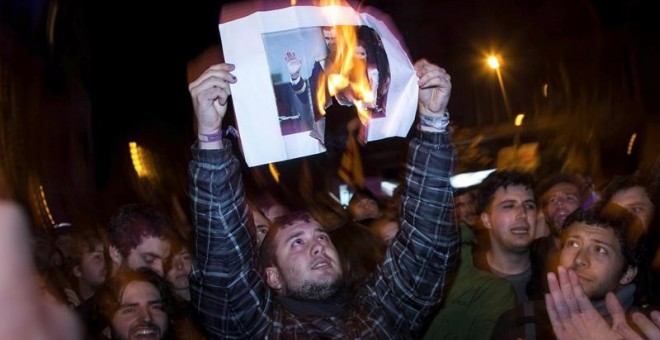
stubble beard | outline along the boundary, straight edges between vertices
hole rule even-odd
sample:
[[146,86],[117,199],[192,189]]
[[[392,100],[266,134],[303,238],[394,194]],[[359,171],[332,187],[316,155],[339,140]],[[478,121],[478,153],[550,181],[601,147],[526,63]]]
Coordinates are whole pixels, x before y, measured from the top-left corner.
[[290,290],[288,295],[293,298],[300,300],[308,300],[321,301],[330,299],[340,291],[342,280],[338,278],[330,282],[324,282],[322,283],[309,281],[305,281],[298,289]]

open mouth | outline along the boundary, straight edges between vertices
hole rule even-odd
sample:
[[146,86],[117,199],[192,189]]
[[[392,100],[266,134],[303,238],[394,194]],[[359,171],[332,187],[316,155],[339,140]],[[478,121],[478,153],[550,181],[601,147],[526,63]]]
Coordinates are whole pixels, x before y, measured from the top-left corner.
[[133,329],[130,335],[130,339],[160,339],[160,331],[157,327],[149,326],[143,326]]
[[319,261],[316,261],[318,262],[314,263],[311,269],[314,270],[323,269],[331,267],[331,263],[327,260],[323,260]]
[[512,234],[517,235],[525,235],[529,234],[529,232],[530,228],[527,226],[517,226],[519,227],[515,227],[510,230]]

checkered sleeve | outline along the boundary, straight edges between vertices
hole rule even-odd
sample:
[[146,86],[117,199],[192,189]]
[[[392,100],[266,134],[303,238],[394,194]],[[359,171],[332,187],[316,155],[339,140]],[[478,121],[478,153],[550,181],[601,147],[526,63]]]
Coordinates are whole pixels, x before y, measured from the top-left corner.
[[410,142],[406,168],[405,189],[402,196],[402,212],[400,231],[388,251],[383,265],[379,267],[371,292],[388,321],[401,336],[415,338],[421,330],[427,316],[440,301],[442,290],[447,274],[453,269],[459,247],[459,238],[457,230],[453,223],[453,193],[449,180],[453,167],[454,150],[448,133],[435,133],[418,131],[418,136]]
[[230,141],[224,140],[225,148],[220,150],[202,150],[193,145],[193,158],[189,166],[191,205],[195,230],[195,256],[191,277],[191,301],[199,315],[202,324],[211,338],[234,339],[242,339],[263,334],[269,323],[270,293],[255,268],[255,247],[248,230],[249,215],[245,200],[239,162],[231,153]]

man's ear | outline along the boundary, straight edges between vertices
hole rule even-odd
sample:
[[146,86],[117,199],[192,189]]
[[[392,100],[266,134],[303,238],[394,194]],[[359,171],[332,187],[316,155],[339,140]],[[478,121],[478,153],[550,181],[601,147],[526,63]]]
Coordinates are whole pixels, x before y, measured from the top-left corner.
[[491,229],[490,216],[486,213],[488,212],[482,212],[480,216],[483,226],[487,229]]
[[266,277],[266,281],[269,286],[276,291],[280,292],[282,288],[282,284],[280,275],[279,271],[276,267],[273,266],[265,268]]
[[638,270],[636,266],[628,266],[628,268],[622,276],[619,282],[622,286],[628,284],[633,281],[637,274]]
[[73,267],[72,272],[75,277],[80,278],[82,276],[81,267],[80,265],[77,265]]
[[123,261],[123,257],[119,251],[115,246],[111,245],[108,247],[108,251],[111,259],[117,266],[120,266]]

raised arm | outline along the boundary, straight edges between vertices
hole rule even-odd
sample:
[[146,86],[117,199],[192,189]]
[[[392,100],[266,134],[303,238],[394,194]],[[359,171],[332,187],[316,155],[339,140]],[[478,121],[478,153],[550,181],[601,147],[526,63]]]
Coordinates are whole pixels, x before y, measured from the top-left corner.
[[227,111],[227,103],[230,92],[229,84],[235,83],[236,79],[230,72],[235,68],[229,64],[218,64],[210,67],[197,79],[190,84],[189,88],[194,108],[199,139],[192,148],[193,158],[189,167],[191,206],[195,231],[195,257],[191,278],[191,301],[200,315],[201,322],[211,338],[243,338],[248,334],[256,334],[267,326],[268,291],[255,268],[255,248],[248,230],[250,219],[245,197],[239,162],[232,154],[229,140],[222,140],[221,123]]
[[446,110],[451,90],[450,76],[443,69],[422,59],[415,64],[420,87],[418,112],[420,120],[417,137],[410,142],[406,168],[405,187],[402,197],[401,229],[387,253],[385,261],[378,271],[378,278],[373,286],[368,287],[373,297],[377,298],[387,317],[399,333],[413,337],[418,336],[426,317],[439,302],[446,275],[454,266],[458,249],[458,233],[452,222],[453,210],[452,190],[449,179],[453,165],[453,146],[446,128],[448,121]]

